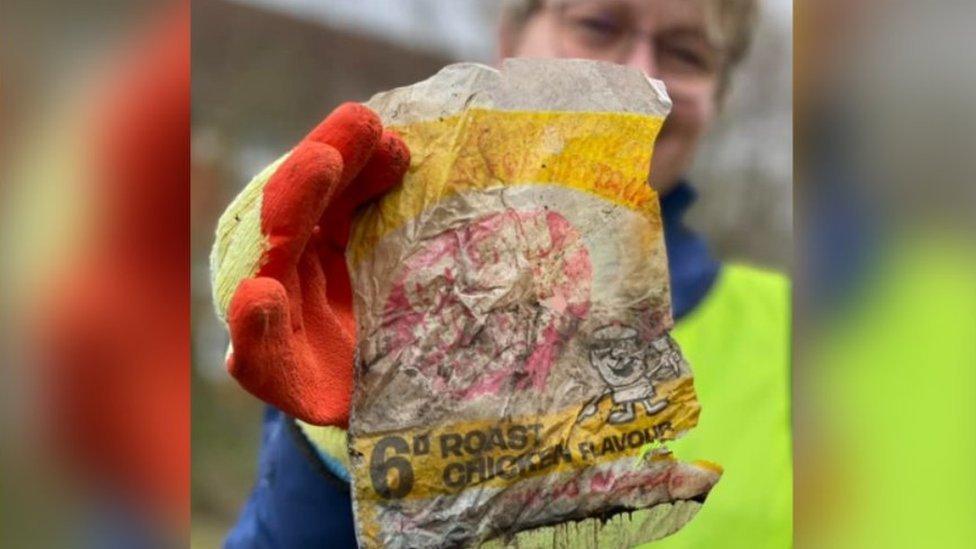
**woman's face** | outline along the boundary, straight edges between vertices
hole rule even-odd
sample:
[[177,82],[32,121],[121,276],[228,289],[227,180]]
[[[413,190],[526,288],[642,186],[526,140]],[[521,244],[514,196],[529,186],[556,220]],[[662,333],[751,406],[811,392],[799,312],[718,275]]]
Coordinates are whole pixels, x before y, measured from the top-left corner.
[[700,139],[714,119],[717,108],[717,93],[723,61],[721,50],[710,42],[707,36],[705,14],[699,2],[682,0],[555,0],[547,2],[531,17],[518,36],[503,37],[501,47],[502,56],[584,58],[611,61],[639,69],[649,76],[664,81],[674,106],[655,145],[650,184],[661,193],[672,189],[690,166]]

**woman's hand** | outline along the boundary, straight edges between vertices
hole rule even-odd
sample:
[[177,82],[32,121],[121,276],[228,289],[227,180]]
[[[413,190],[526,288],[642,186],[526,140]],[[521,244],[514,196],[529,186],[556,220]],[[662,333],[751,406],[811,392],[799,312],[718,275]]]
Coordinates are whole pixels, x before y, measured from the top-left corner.
[[395,134],[383,130],[378,116],[362,104],[346,103],[335,110],[293,149],[264,186],[261,210],[261,232],[267,243],[257,274],[240,282],[228,307],[227,316],[233,349],[226,364],[229,372],[251,393],[293,416],[315,424],[347,426],[353,378],[355,331],[350,283],[344,255],[354,211],[399,183],[409,164],[409,150]]

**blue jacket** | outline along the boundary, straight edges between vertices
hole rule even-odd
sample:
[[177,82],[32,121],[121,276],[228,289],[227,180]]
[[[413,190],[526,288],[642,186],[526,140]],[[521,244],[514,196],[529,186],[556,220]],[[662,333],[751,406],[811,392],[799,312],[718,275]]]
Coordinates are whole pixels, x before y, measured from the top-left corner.
[[[283,547],[356,547],[349,485],[328,471],[319,460],[315,451],[291,419],[280,411],[269,407],[264,415],[257,483],[225,543],[226,548]],[[673,313],[676,319],[680,319],[697,306],[709,292],[717,277],[720,265],[710,254],[704,240],[685,225],[683,216],[695,199],[695,193],[689,185],[682,184],[660,199],[670,271]]]

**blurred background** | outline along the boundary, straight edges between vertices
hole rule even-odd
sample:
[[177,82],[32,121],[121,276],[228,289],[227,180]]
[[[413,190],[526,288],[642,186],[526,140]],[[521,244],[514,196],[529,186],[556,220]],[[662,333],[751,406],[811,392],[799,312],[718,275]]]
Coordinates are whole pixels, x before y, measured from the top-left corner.
[[[364,101],[377,92],[423,80],[452,61],[496,62],[496,36],[500,2],[493,0],[357,0],[202,0],[193,2],[192,205],[194,371],[193,376],[193,510],[195,539],[207,545],[218,539],[230,525],[254,480],[260,411],[258,402],[238,387],[224,372],[226,331],[213,314],[207,261],[217,217],[250,177],[298,141],[316,123],[342,101]],[[690,214],[693,224],[705,232],[718,255],[781,269],[789,268],[792,238],[792,3],[788,0],[765,0],[753,52],[737,75],[720,122],[701,152],[691,178],[701,191],[701,198]]]
[[0,153],[0,351],[4,356],[0,379],[0,544],[5,547],[154,547],[179,543],[189,531],[190,394],[189,355],[189,117],[190,113],[189,2],[182,0],[102,0],[80,3],[13,0],[0,5],[0,42],[2,138]]

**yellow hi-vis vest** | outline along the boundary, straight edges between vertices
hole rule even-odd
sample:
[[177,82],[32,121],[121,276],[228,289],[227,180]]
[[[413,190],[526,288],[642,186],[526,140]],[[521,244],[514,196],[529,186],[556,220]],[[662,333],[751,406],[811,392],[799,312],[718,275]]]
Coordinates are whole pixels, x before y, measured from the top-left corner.
[[[683,438],[668,444],[680,460],[706,459],[723,465],[724,475],[695,519],[675,534],[647,546],[656,548],[784,548],[792,545],[792,463],[790,417],[790,287],[784,276],[740,264],[724,264],[714,286],[698,307],[676,324],[673,333],[695,373],[695,384],[702,407],[698,426]],[[298,421],[302,431],[317,450],[326,468],[339,477],[349,481],[346,432],[338,428],[308,425]],[[540,536],[552,537],[552,532],[539,531]]]
[[695,519],[675,534],[649,545],[655,548],[787,548],[792,546],[792,454],[790,400],[790,348],[791,327],[790,287],[786,277],[746,266],[732,264],[723,266],[713,289],[700,305],[676,325],[673,334],[694,371],[696,388],[702,408],[698,426],[681,439],[667,444],[681,460],[707,459],[723,466],[725,472]]
[[971,234],[947,224],[948,230],[932,230],[926,217],[918,215],[919,224],[885,235],[884,247],[872,250],[872,263],[862,275],[870,284],[863,284],[819,327],[814,344],[804,351],[803,389],[809,401],[803,423],[806,440],[803,473],[796,486],[803,487],[803,506],[798,509],[797,536],[807,547],[839,549],[935,547],[941,549],[971,548],[976,537],[976,329],[976,253]]

